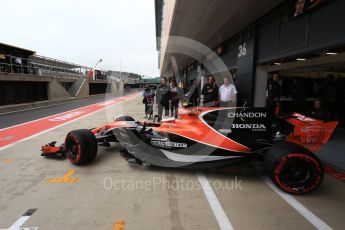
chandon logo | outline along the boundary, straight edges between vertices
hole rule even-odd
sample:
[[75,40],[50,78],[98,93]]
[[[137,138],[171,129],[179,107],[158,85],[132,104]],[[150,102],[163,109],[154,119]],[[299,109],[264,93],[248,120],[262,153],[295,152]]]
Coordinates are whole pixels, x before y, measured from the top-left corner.
[[267,116],[265,112],[237,112],[239,113],[235,112],[230,112],[228,115],[229,118],[266,118],[266,116]]

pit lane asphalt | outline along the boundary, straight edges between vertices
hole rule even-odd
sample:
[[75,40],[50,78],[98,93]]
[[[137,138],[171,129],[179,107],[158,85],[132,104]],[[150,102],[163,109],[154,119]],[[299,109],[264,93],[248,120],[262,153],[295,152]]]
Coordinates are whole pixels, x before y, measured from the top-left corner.
[[82,107],[102,102],[106,100],[113,99],[121,96],[120,95],[114,96],[109,96],[99,95],[101,96],[82,99],[76,101],[65,103],[37,108],[28,110],[16,111],[13,112],[0,114],[0,129],[3,129],[9,127],[38,119],[49,116],[61,113]]
[[[302,215],[311,215],[302,208],[300,213],[268,186],[259,176],[249,173],[218,173],[204,172],[206,178],[214,192],[214,198],[210,201],[198,185],[198,177],[195,172],[178,169],[168,169],[130,166],[119,154],[120,147],[116,142],[109,148],[99,147],[98,155],[92,164],[82,167],[72,165],[67,159],[63,161],[43,158],[39,155],[40,145],[53,140],[62,143],[68,131],[76,129],[95,127],[105,123],[114,115],[126,114],[138,119],[143,117],[142,99],[138,97],[115,105],[101,111],[38,135],[0,151],[0,229],[9,228],[25,211],[33,209],[37,211],[20,227],[37,227],[41,229],[58,230],[62,229],[71,230],[79,229],[88,230],[105,230],[114,229],[114,221],[125,220],[125,229],[152,230],[160,230],[219,229],[216,214],[219,218],[219,208],[212,209],[211,204],[218,200],[226,218],[229,219],[234,229],[263,229],[267,230],[286,229],[315,229],[315,226]],[[343,217],[345,210],[345,187],[343,183],[326,175],[320,188],[313,193],[301,196],[293,196],[295,205],[300,204],[334,229],[343,229],[345,222]],[[236,187],[236,181],[241,182]],[[219,221],[225,221],[222,216]],[[57,179],[63,181],[58,184]]]

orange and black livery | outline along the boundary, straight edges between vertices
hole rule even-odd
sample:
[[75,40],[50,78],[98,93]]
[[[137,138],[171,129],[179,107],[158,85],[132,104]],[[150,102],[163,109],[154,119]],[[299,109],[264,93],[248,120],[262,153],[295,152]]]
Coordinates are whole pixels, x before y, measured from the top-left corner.
[[56,155],[60,157],[66,157],[74,164],[78,165],[91,163],[96,156],[99,146],[110,147],[112,142],[118,142],[122,147],[121,153],[130,164],[142,164],[160,167],[202,169],[222,168],[249,161],[261,162],[266,173],[278,187],[287,192],[297,194],[303,194],[314,190],[321,184],[324,173],[322,163],[313,153],[319,150],[321,145],[326,143],[339,122],[335,121],[327,122],[314,119],[295,113],[285,117],[272,117],[266,108],[246,108],[242,107],[222,108],[196,107],[197,108],[179,108],[179,118],[166,118],[159,122],[136,121],[131,116],[123,116],[116,119],[111,123],[97,128],[75,130],[68,133],[63,145],[56,147],[54,142],[42,147],[42,155],[49,157]]

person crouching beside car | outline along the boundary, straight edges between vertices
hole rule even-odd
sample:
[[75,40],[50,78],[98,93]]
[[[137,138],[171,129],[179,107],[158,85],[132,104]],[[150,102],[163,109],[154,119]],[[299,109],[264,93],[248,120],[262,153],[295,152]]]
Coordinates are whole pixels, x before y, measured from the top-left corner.
[[308,116],[315,119],[324,121],[328,121],[330,120],[329,117],[330,117],[328,112],[327,111],[323,109],[321,100],[319,99],[315,99],[314,102],[313,108],[310,110]]

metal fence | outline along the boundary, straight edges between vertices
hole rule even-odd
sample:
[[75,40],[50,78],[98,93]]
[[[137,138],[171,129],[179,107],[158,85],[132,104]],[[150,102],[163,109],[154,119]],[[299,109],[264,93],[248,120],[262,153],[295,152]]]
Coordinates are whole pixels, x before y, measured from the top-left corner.
[[[46,75],[55,77],[61,80],[65,77],[80,78],[90,78],[89,73],[90,67],[75,64],[59,60],[37,55],[30,56],[29,58],[24,58],[8,55],[0,54],[0,73],[32,74],[33,75]],[[124,72],[118,71],[106,71],[92,70],[95,71],[95,80],[105,80],[109,79],[117,81],[123,81],[127,84],[154,84],[160,82],[153,79],[141,79],[138,77],[133,77],[131,73]]]

